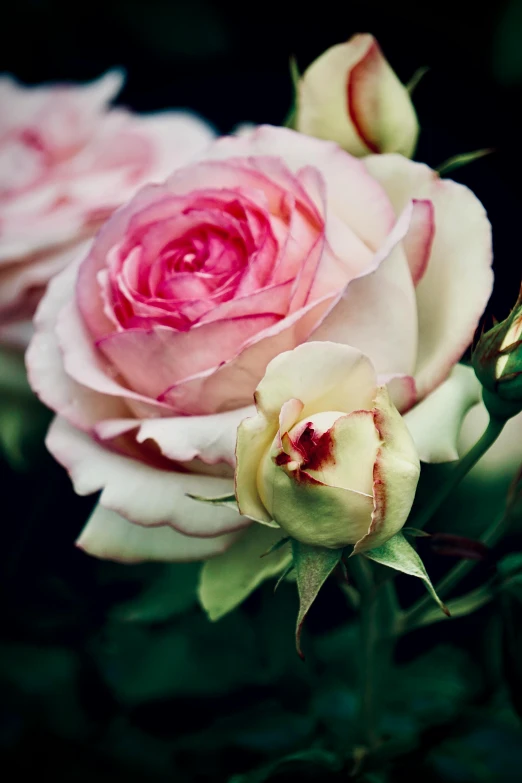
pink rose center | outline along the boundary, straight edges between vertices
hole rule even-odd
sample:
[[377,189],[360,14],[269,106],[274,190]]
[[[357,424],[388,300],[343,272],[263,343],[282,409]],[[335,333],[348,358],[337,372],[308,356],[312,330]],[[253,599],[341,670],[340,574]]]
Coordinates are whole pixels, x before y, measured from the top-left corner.
[[207,191],[205,195],[196,193],[183,198],[172,198],[166,215],[141,215],[130,221],[129,230],[124,241],[112,250],[105,289],[111,320],[121,329],[162,325],[184,331],[218,305],[266,285],[271,268],[266,255],[267,239],[273,239],[272,229],[266,215],[240,192],[219,192],[212,194]]

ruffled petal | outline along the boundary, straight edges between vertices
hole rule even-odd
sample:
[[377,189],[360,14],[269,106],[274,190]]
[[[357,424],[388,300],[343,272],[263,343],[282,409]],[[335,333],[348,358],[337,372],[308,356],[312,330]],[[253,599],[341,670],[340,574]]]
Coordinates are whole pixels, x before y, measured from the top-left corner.
[[207,559],[222,553],[231,546],[238,537],[236,532],[210,538],[197,538],[185,535],[167,526],[147,528],[132,523],[113,511],[98,503],[76,543],[82,549],[87,553],[98,558],[125,563],[135,563],[151,561],[182,562]]
[[439,463],[458,459],[459,455],[457,447],[460,431],[464,418],[469,410],[481,400],[481,386],[471,367],[458,364],[453,369],[446,380],[426,398],[405,415],[404,419],[412,436],[421,459],[425,462]]
[[491,227],[483,206],[469,189],[450,180],[441,180],[436,173],[423,164],[414,163],[398,155],[378,155],[365,158],[365,164],[370,172],[385,188],[398,215],[411,198],[431,201],[434,208],[435,233],[426,270],[416,289],[419,323],[419,346],[415,375],[419,396],[423,397],[439,384],[468,347],[491,292],[493,279],[491,267],[492,260]]
[[108,396],[95,390],[84,387],[66,372],[56,333],[56,322],[61,309],[70,299],[77,271],[77,262],[72,262],[67,268],[53,279],[38,309],[34,322],[36,330],[26,354],[26,364],[30,384],[42,402],[80,429],[89,430],[101,419],[123,417],[128,415],[128,408],[118,396]]
[[330,340],[357,348],[370,358],[379,374],[388,375],[411,375],[414,369],[417,351],[417,312],[414,288],[405,253],[401,243],[407,235],[415,213],[415,206],[411,204],[404,211],[371,264],[376,270],[349,282],[339,301],[312,336],[312,340]]
[[333,212],[344,222],[353,227],[355,232],[372,250],[376,250],[392,228],[394,221],[393,209],[383,188],[367,171],[362,162],[348,154],[334,143],[312,138],[289,129],[264,125],[240,136],[223,137],[211,145],[205,156],[210,159],[225,159],[238,156],[279,156],[292,171],[296,172],[305,167],[312,165],[320,171],[326,183],[327,207],[328,213]]
[[186,535],[204,538],[215,536],[241,529],[248,524],[248,520],[241,517],[232,509],[211,506],[191,499],[187,495],[192,494],[210,497],[234,493],[233,479],[197,474],[161,470],[108,450],[83,433],[70,426],[64,419],[57,417],[52,424],[47,437],[46,445],[56,459],[68,470],[76,492],[82,496],[101,490],[100,503],[104,507],[116,512],[135,524],[151,527],[167,525]]

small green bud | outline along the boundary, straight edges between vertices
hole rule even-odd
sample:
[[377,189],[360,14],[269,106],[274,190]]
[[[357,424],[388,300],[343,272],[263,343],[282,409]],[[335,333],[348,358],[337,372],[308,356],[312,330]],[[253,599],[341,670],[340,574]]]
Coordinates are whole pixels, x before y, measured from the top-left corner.
[[474,370],[483,387],[483,398],[490,415],[498,419],[508,419],[522,411],[522,287],[514,308],[507,318],[482,335],[474,351],[472,359]]

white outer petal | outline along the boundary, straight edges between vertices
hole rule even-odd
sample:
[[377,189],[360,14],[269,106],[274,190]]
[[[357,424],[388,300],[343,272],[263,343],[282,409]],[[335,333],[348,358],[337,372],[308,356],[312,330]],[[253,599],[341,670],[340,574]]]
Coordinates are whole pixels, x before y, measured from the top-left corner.
[[433,392],[403,417],[413,438],[421,459],[425,462],[440,463],[459,459],[457,444],[462,423],[468,411],[480,401],[482,388],[472,368],[458,363],[453,369],[448,378]]
[[76,492],[81,495],[88,495],[101,489],[100,505],[117,512],[130,521],[140,525],[153,527],[168,525],[185,535],[206,538],[238,530],[248,525],[249,521],[240,516],[234,510],[199,502],[187,497],[187,493],[209,497],[234,493],[233,479],[203,475],[161,470],[109,450],[100,445],[87,435],[74,428],[60,417],[56,417],[51,425],[46,442],[49,451],[68,470]]
[[425,272],[416,289],[419,321],[419,346],[415,377],[418,393],[421,399],[444,380],[452,366],[458,361],[471,342],[480,317],[491,293],[493,278],[492,269],[491,226],[483,206],[471,190],[460,184],[440,177],[426,165],[413,162],[399,155],[369,155],[364,161],[367,169],[383,186],[398,215],[410,199],[430,200],[433,204],[435,229],[429,260]]
[[131,564],[146,561],[156,561],[177,562],[203,560],[222,553],[237,539],[238,534],[232,533],[207,539],[186,536],[166,526],[149,529],[133,524],[114,512],[98,504],[93,512],[76,543],[85,552],[98,558]]

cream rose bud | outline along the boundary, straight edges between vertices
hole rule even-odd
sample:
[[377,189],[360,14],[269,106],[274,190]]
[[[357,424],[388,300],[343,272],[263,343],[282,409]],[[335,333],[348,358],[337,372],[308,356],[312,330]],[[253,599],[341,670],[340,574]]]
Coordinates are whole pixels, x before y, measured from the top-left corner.
[[296,129],[305,134],[334,141],[353,155],[360,157],[373,153],[395,152],[411,158],[415,149],[419,128],[416,114],[407,89],[400,81],[384,57],[377,41],[370,34],[359,34],[352,37],[348,42],[331,47],[309,66],[298,84]]
[[307,544],[335,548],[354,545],[357,552],[368,550],[382,544],[402,528],[411,509],[420,471],[419,456],[404,421],[390,400],[386,387],[378,386],[375,371],[369,359],[353,347],[327,342],[311,342],[278,356],[268,365],[266,373],[256,390],[257,415],[244,420],[238,428],[237,446],[236,493],[241,513],[264,524],[280,526],[289,536]]

